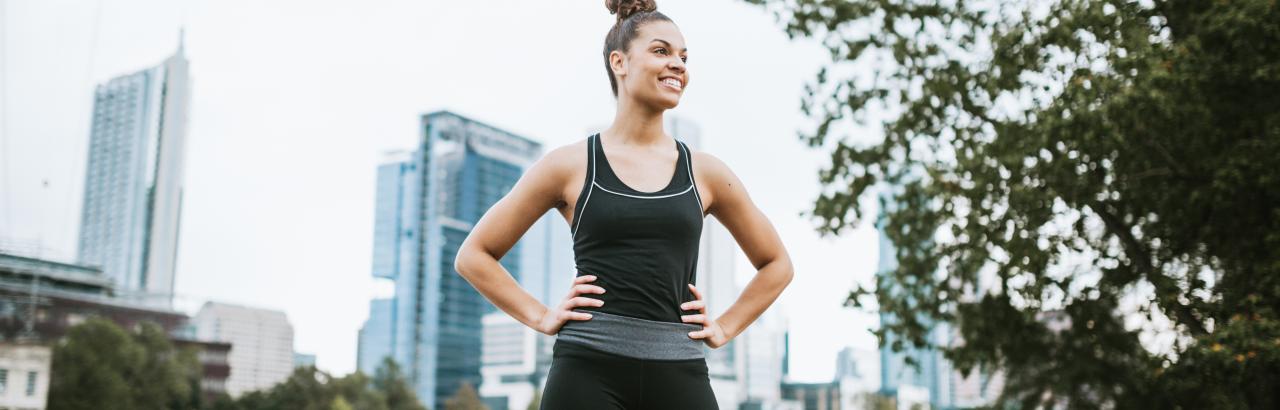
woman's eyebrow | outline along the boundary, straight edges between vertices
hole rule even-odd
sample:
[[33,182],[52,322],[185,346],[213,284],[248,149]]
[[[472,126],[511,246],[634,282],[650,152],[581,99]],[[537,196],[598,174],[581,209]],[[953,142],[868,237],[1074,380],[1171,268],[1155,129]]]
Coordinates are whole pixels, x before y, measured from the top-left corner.
[[[655,41],[660,42],[664,44],[669,48],[672,48],[671,43],[665,40],[656,38],[651,40],[651,43]],[[687,52],[689,48],[683,48],[683,49],[679,51],[686,52]]]

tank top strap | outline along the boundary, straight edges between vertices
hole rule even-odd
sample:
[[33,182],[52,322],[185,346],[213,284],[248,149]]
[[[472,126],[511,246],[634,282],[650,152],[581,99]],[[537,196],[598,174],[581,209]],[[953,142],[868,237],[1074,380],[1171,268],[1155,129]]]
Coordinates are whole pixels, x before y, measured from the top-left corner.
[[586,209],[594,189],[596,178],[596,146],[598,142],[599,133],[587,137],[587,171],[585,176],[583,185],[579,193],[579,199],[576,201],[573,214],[571,236],[575,239],[580,224],[582,212]]
[[684,171],[687,175],[687,179],[697,201],[699,213],[705,215],[704,210],[692,168],[692,154],[690,150],[684,142],[677,140],[678,145],[681,150],[681,155],[680,160],[683,164]]

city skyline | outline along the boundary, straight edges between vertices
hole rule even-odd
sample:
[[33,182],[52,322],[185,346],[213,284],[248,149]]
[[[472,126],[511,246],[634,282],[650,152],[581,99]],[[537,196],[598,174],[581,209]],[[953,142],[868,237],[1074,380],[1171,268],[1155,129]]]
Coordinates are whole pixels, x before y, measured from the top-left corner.
[[[66,107],[87,106],[85,85],[140,67],[172,51],[172,35],[185,23],[197,90],[193,91],[190,155],[177,283],[178,307],[192,312],[206,299],[286,310],[297,329],[298,350],[317,353],[318,366],[341,373],[355,369],[356,335],[373,299],[385,291],[368,278],[374,165],[383,151],[410,148],[418,115],[443,107],[541,140],[549,149],[585,137],[584,124],[608,123],[613,103],[595,54],[612,17],[597,6],[554,4],[541,7],[515,2],[496,8],[459,4],[435,4],[413,8],[308,7],[300,3],[230,7],[199,3],[187,7],[141,2],[102,6],[98,36],[94,36],[94,10],[58,10],[32,5],[13,6],[5,18],[10,47],[6,57],[6,178],[13,177],[5,195],[0,221],[19,241],[36,238],[57,255],[73,254],[75,227],[64,222],[79,209],[58,204],[75,203],[79,164],[31,163],[21,157],[76,158],[85,153],[87,107],[76,113]],[[822,157],[793,138],[794,131],[804,125],[797,106],[802,85],[825,56],[817,46],[789,42],[765,11],[729,1],[702,5],[662,4],[700,51],[691,58],[692,85],[677,113],[702,123],[705,148],[734,168],[788,244],[797,268],[797,279],[780,300],[792,313],[792,376],[825,381],[835,371],[830,359],[843,345],[875,343],[863,329],[873,320],[842,307],[843,296],[856,280],[866,282],[874,268],[874,235],[859,230],[836,240],[818,238],[809,222],[798,215],[816,193],[816,167]],[[510,37],[515,32],[537,32],[564,43],[566,62],[542,62],[535,40]],[[478,18],[493,18],[510,28],[498,33],[475,33],[463,41],[439,42]],[[746,71],[733,62],[762,46],[778,55]],[[583,21],[581,25],[546,24],[518,17],[538,13]],[[379,21],[343,35],[322,33],[327,26]],[[540,61],[516,72],[504,69],[503,60]],[[743,84],[752,84],[753,105],[737,105]],[[470,49],[503,51],[466,54],[467,64],[443,57]],[[728,15],[744,24],[726,30],[713,23]],[[570,83],[544,80],[567,70],[565,77],[595,79]],[[32,100],[32,86],[47,86],[41,98]],[[49,189],[30,183],[52,175]],[[740,261],[739,277],[750,275],[750,264]],[[31,67],[58,67],[50,73],[33,73]],[[430,43],[430,56],[410,51]],[[297,291],[286,297],[272,292],[285,287]],[[44,38],[43,42],[19,42],[17,38]],[[54,76],[86,80],[51,82]],[[771,167],[750,166],[763,161],[780,163]],[[40,21],[59,21],[61,25],[39,26]],[[542,99],[562,95],[549,106]]]

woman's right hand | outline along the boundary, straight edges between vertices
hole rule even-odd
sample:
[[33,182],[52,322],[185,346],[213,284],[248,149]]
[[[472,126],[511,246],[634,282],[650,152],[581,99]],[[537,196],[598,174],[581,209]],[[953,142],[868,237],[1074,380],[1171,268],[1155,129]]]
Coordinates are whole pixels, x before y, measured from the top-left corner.
[[579,320],[583,321],[591,319],[591,314],[572,311],[577,307],[596,307],[603,306],[604,302],[601,300],[580,296],[586,294],[602,294],[606,291],[601,287],[587,284],[597,279],[595,275],[584,275],[575,278],[569,293],[560,304],[547,310],[539,321],[536,330],[546,335],[555,335],[568,320]]

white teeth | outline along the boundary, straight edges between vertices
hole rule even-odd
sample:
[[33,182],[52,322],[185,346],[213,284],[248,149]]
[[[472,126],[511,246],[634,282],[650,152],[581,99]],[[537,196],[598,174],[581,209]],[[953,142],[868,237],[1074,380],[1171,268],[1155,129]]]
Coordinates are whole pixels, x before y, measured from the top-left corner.
[[670,85],[678,89],[681,88],[681,83],[679,80],[671,79],[665,79],[661,81],[666,84]]

